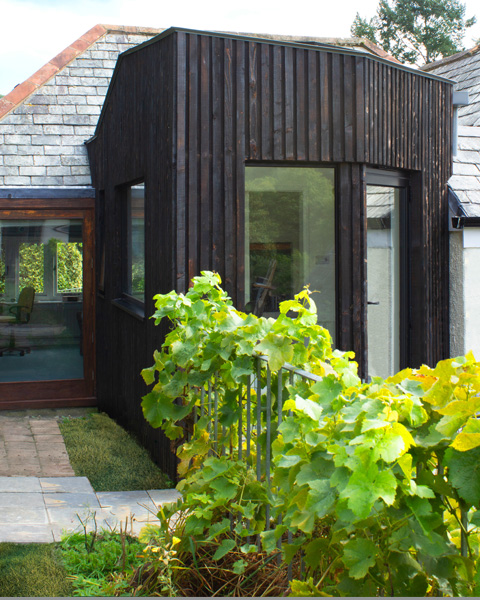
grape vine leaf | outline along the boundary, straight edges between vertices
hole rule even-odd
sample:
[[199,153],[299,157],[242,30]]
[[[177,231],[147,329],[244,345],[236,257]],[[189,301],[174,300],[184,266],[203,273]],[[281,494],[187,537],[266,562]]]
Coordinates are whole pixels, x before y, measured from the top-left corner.
[[270,368],[274,371],[276,371],[281,368],[283,364],[291,361],[293,354],[293,348],[289,339],[285,336],[269,333],[256,347],[257,350],[267,355]]
[[234,540],[228,539],[226,539],[222,541],[220,545],[217,549],[213,557],[214,560],[219,560],[222,558],[235,547],[236,543]]
[[368,516],[375,502],[381,497],[388,506],[394,503],[397,485],[397,481],[394,475],[389,471],[379,471],[375,464],[366,469],[357,471],[353,473],[347,485],[340,494],[340,498],[348,498],[348,506],[356,516],[362,519]]
[[375,565],[376,560],[377,548],[372,541],[363,538],[359,538],[348,541],[344,548],[344,553],[342,559],[344,564],[349,570],[349,576],[355,579],[361,579],[368,573],[369,569]]
[[449,481],[457,490],[459,494],[468,504],[478,506],[480,505],[480,446],[467,451],[463,452],[450,448],[445,452],[445,465],[449,467]]

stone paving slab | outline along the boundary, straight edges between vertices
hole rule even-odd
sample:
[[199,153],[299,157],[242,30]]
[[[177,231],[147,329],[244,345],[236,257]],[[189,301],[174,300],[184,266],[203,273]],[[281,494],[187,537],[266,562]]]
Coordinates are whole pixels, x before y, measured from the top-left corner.
[[3,508],[12,507],[17,509],[30,508],[41,508],[45,506],[42,492],[0,492],[0,513]]
[[0,525],[0,542],[29,543],[51,543],[55,541],[51,526],[48,524],[41,525],[33,524],[28,525],[28,527],[23,524],[12,524],[5,528]]
[[41,482],[38,478],[34,477],[25,477],[20,476],[16,477],[0,477],[0,492],[42,492]]
[[60,492],[46,493],[44,491],[43,496],[44,503],[47,508],[52,507],[70,507],[80,509],[85,508],[95,510],[101,506],[95,493],[71,492],[64,493]]
[[119,492],[98,492],[97,494],[101,507],[118,507],[125,506],[148,505],[154,508],[149,494],[145,491],[123,491]]
[[[20,501],[18,501],[18,505],[15,507],[4,507],[0,508],[0,541],[3,541],[3,533],[9,530],[11,524],[19,525],[23,525],[27,534],[31,525],[44,525],[48,524],[48,518],[45,506],[39,507],[30,507],[28,508],[20,506]],[[22,537],[17,540],[21,542],[25,541]]]
[[156,513],[160,504],[174,501],[181,496],[176,490],[162,490],[111,492],[94,492],[88,479],[84,477],[0,477],[0,542],[8,541],[23,542],[44,542],[59,541],[66,532],[77,532],[107,529],[120,531],[120,527],[133,535],[138,535],[145,525],[149,523],[158,524]]
[[[87,477],[41,477],[39,480],[39,484],[41,488],[41,491],[48,493],[74,493],[72,492],[81,493],[95,493]],[[1,478],[0,480],[0,487],[1,485]]]
[[168,489],[166,490],[148,490],[147,492],[154,503],[158,506],[166,503],[175,502],[181,498],[181,494],[177,490],[173,489]]

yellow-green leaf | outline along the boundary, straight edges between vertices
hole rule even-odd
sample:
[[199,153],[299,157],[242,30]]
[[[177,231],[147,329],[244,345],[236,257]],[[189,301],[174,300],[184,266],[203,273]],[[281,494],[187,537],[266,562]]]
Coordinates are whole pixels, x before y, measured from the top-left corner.
[[454,449],[461,451],[467,451],[480,446],[480,433],[468,433],[461,432],[457,436],[451,445]]

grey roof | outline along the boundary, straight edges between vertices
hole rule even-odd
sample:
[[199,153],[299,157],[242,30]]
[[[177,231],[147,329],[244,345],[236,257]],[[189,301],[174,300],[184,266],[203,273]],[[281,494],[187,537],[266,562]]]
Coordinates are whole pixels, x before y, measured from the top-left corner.
[[460,126],[458,132],[458,147],[457,154],[453,160],[453,174],[449,181],[449,185],[454,192],[461,204],[463,211],[467,217],[475,217],[480,216],[480,127],[470,126]]
[[376,218],[386,218],[391,214],[394,206],[394,198],[391,187],[375,186],[368,186],[367,205],[367,219]]
[[480,125],[480,45],[468,51],[462,52],[437,62],[422,67],[423,71],[442,76],[452,80],[456,82],[454,89],[460,91],[469,91],[469,104],[466,106],[459,107],[458,114],[459,124],[466,126]]
[[457,154],[453,158],[453,174],[449,181],[449,186],[460,205],[458,210],[467,217],[480,217],[480,44],[472,48],[423,67],[422,70],[455,80],[454,91],[469,91],[469,105],[458,107],[458,147]]

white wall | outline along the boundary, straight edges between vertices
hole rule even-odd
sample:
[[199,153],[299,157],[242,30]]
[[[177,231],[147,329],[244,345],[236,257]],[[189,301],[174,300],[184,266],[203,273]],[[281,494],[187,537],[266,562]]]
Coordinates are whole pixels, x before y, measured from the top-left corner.
[[464,305],[465,301],[464,292],[464,273],[463,234],[463,230],[450,231],[450,304],[449,308],[450,312],[450,356],[458,356],[465,353],[465,316]]
[[480,359],[480,228],[465,228],[463,233],[464,261],[463,259],[464,281],[464,352],[473,351],[477,359]]

